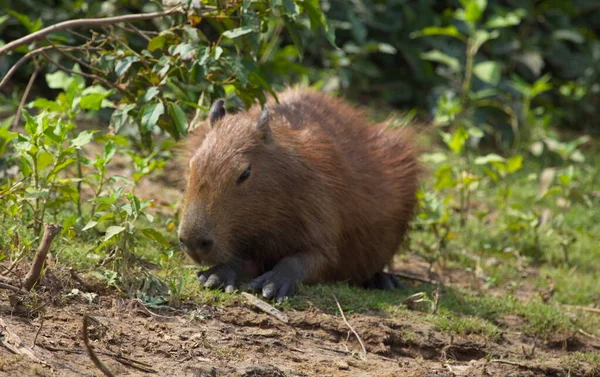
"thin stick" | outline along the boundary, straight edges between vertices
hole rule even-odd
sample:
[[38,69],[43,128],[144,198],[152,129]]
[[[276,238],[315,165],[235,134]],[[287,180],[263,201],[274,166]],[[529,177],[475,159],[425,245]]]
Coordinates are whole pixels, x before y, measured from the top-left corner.
[[419,276],[401,272],[394,271],[393,274],[406,279],[418,281],[424,283],[435,285],[436,284],[440,284],[442,283],[436,280],[424,278]]
[[46,260],[46,257],[54,237],[61,231],[62,227],[59,225],[51,224],[47,224],[44,229],[43,237],[39,247],[35,255],[34,260],[29,271],[26,276],[23,285],[26,291],[30,291],[39,279],[44,264]]
[[[66,29],[81,27],[94,27],[122,22],[133,22],[145,20],[167,16],[176,13],[183,13],[183,9],[180,7],[176,7],[166,11],[138,14],[126,15],[103,18],[79,19],[65,21],[50,26],[8,43],[0,48],[0,56],[2,56],[8,52],[20,46],[25,45],[43,37],[51,33]],[[209,8],[208,12],[214,8]]]
[[39,327],[34,338],[32,347],[33,349],[36,345],[37,339],[40,333],[44,323],[44,319],[45,319],[44,315],[42,314],[41,318],[41,322]]
[[28,292],[17,287],[6,283],[0,282],[0,288],[10,290],[16,293],[23,294],[28,294]]
[[15,116],[11,125],[11,128],[16,128],[19,123],[23,107],[24,107],[30,92],[40,70],[39,64],[35,63],[35,69],[29,80],[17,109]]
[[[103,351],[95,351],[96,354],[111,357],[116,361],[136,369],[143,371],[147,373],[157,373],[157,371],[151,368],[153,366],[141,361],[136,360],[117,354],[109,352]],[[56,347],[43,343],[38,346],[50,351],[55,352],[63,352],[77,354],[81,354],[85,352],[82,348],[69,349],[71,348]]]
[[521,368],[527,369],[531,369],[531,367],[527,366],[527,365],[512,361],[499,359],[493,359],[488,362],[493,363],[497,363],[510,365],[517,366]]
[[249,302],[266,313],[276,318],[285,323],[289,323],[289,319],[287,315],[264,301],[258,298],[253,295],[246,292],[241,292],[241,295],[246,298]]
[[68,58],[91,70],[91,71],[95,71],[101,74],[106,75],[106,74],[107,73],[100,69],[93,66],[92,65],[65,51],[64,51],[54,44],[50,39],[46,38],[44,39],[59,52],[59,53]]
[[352,332],[355,336],[359,342],[362,348],[364,355],[366,355],[367,351],[365,346],[362,340],[356,331],[349,323],[346,318],[342,308],[335,294],[333,294],[333,297],[336,303],[343,320],[347,326]]
[[87,329],[88,323],[89,318],[87,314],[84,314],[83,319],[83,341],[89,356],[95,366],[103,372],[105,376],[110,377],[115,377],[102,362],[98,358],[94,352],[89,342]]
[[566,308],[576,309],[590,312],[600,314],[600,308],[587,307],[583,306],[574,305],[562,304],[558,304]]
[[19,59],[9,70],[0,82],[0,90],[4,86],[16,71],[25,63],[31,58],[37,55],[46,50],[52,49],[52,46],[46,46],[31,51]]

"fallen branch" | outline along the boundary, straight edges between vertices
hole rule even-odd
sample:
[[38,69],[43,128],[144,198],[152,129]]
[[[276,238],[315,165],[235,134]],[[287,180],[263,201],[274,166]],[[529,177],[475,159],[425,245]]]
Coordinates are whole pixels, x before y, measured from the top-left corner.
[[39,279],[49,250],[54,237],[61,231],[62,227],[59,225],[51,224],[47,224],[44,229],[42,240],[37,251],[30,269],[25,278],[23,285],[25,290],[30,291]]
[[102,362],[98,358],[94,352],[93,349],[89,343],[88,334],[87,330],[89,318],[87,314],[84,314],[83,319],[83,341],[89,356],[92,361],[96,367],[102,371],[105,376],[110,377],[115,377]]
[[590,312],[600,314],[600,308],[588,307],[575,305],[563,304],[558,304],[561,306],[567,308],[575,309]]
[[28,294],[28,292],[22,289],[6,283],[0,282],[0,288],[10,290],[16,293],[21,294]]
[[333,294],[333,297],[336,303],[343,320],[347,326],[355,336],[360,344],[362,348],[364,355],[366,355],[367,351],[365,346],[362,340],[356,331],[349,323],[346,318],[341,306],[335,294]]
[[289,322],[288,316],[279,310],[272,306],[266,302],[258,298],[253,295],[246,292],[241,292],[241,295],[246,298],[249,302],[266,313],[276,318],[285,323]]
[[[177,7],[164,11],[140,14],[125,15],[105,18],[78,19],[65,21],[50,26],[8,43],[0,48],[0,56],[1,56],[20,46],[25,45],[42,38],[51,33],[67,29],[81,27],[93,28],[94,27],[113,24],[123,22],[134,22],[163,17],[177,13],[183,14],[184,10],[180,7]],[[209,8],[206,10],[211,10],[214,8]]]

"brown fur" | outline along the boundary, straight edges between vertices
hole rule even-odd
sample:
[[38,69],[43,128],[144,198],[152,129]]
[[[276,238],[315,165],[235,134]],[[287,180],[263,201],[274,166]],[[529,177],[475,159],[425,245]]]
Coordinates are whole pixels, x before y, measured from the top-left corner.
[[[259,274],[269,270],[284,257],[297,254],[306,267],[305,283],[340,280],[362,283],[384,268],[390,262],[405,236],[416,205],[416,196],[421,171],[413,131],[408,128],[385,129],[385,124],[370,124],[363,112],[336,98],[304,88],[290,88],[278,94],[279,105],[272,100],[268,103],[270,115],[267,134],[255,129],[262,110],[257,106],[237,114],[228,114],[211,128],[200,126],[189,138],[186,145],[187,156],[190,160],[179,234],[207,232],[216,240],[214,250],[208,255],[201,256],[191,251],[190,256],[198,262],[212,264],[225,263],[238,259],[258,268]],[[252,167],[251,174],[246,182],[236,186],[236,180],[250,162]]]

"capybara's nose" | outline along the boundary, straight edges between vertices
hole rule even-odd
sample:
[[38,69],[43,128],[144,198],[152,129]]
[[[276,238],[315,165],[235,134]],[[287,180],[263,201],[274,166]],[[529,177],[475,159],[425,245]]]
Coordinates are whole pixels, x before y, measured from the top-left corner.
[[180,245],[183,250],[198,250],[202,252],[207,253],[211,251],[215,242],[211,238],[202,236],[193,237],[184,237],[186,238],[180,236],[179,239]]
[[212,239],[208,238],[199,238],[197,242],[197,245],[200,250],[206,253],[210,252],[212,249],[214,242]]

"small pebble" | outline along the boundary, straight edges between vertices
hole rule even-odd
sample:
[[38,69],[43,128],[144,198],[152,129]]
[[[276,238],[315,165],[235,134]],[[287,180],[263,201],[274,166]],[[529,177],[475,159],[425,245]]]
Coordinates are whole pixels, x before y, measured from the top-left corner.
[[341,370],[349,370],[350,368],[349,364],[345,361],[339,361],[337,364],[338,368]]

